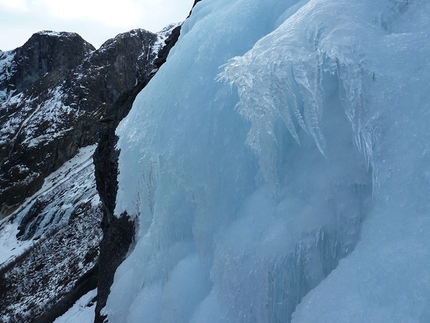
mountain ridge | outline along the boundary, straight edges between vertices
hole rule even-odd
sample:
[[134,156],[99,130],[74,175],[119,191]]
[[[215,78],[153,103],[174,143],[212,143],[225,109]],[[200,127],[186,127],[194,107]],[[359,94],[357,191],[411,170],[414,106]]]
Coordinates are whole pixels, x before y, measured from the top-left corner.
[[[41,186],[43,178],[76,154],[77,148],[96,143],[102,127],[99,122],[108,106],[112,104],[120,94],[133,86],[153,69],[149,62],[155,59],[156,54],[150,48],[157,40],[157,36],[142,29],[119,35],[96,50],[76,34],[42,32],[34,34],[24,46],[25,50],[15,50],[26,53],[32,48],[37,47],[44,48],[36,60],[15,55],[10,68],[14,72],[2,82],[11,81],[12,86],[3,86],[9,99],[2,103],[0,109],[0,155],[1,165],[0,182],[2,189],[0,193],[1,214],[6,215],[26,197],[32,194]],[[73,51],[68,53],[74,59],[55,59],[45,53],[45,47],[54,49],[65,42],[64,50],[60,51],[60,57],[70,47],[77,47],[76,42],[87,49],[86,54],[76,55]],[[68,65],[45,64],[46,61],[79,61]],[[26,68],[37,71],[26,73],[34,76],[25,78],[20,76]],[[18,86],[13,89],[14,81],[20,79]],[[25,159],[25,155],[31,155],[34,160]],[[27,61],[33,62],[30,66]],[[54,88],[51,84],[57,84]]]

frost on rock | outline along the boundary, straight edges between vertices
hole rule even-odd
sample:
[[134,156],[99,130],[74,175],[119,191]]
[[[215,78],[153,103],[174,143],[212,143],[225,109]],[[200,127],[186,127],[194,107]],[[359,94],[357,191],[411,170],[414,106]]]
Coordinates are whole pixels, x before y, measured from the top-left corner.
[[76,120],[85,113],[63,104],[65,96],[62,92],[61,85],[49,91],[48,96],[45,102],[36,105],[34,109],[35,100],[31,98],[24,100],[22,95],[17,95],[7,102],[11,106],[16,104],[20,108],[15,112],[10,114],[8,119],[6,119],[0,132],[0,144],[4,145],[10,140],[14,141],[19,136],[23,136],[22,144],[28,147],[36,147],[42,142],[47,143],[59,137],[64,136],[69,130],[67,126],[70,122],[70,118]]
[[426,85],[430,74],[429,5],[422,1],[366,0],[358,2],[345,0],[277,1],[247,0],[227,1],[200,1],[183,27],[180,38],[167,61],[137,98],[129,115],[119,126],[119,187],[115,212],[118,216],[124,212],[139,219],[139,228],[134,249],[118,269],[105,310],[110,322],[138,322],[144,316],[148,322],[220,322],[428,322],[430,241],[426,234],[430,229],[429,131],[429,95]]
[[177,23],[171,24],[167,26],[157,33],[157,41],[154,43],[152,51],[153,55],[156,55],[165,44],[166,39],[168,39],[168,38],[172,32],[176,27],[181,26],[182,22],[181,23]]
[[15,66],[14,61],[15,53],[12,51],[8,51],[6,52],[0,51],[0,104],[6,101],[10,98],[14,91],[9,89],[5,86],[7,82],[13,73]]

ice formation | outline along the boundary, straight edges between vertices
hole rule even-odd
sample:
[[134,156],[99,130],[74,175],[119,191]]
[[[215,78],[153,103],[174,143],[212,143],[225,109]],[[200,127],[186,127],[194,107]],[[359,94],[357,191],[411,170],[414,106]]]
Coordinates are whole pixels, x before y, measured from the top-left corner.
[[117,271],[105,311],[111,322],[191,322],[196,323],[247,322],[428,322],[430,318],[430,198],[430,122],[428,85],[430,72],[430,3],[422,0],[312,0],[308,1],[246,0],[203,0],[183,26],[181,36],[165,64],[137,98],[129,115],[119,126],[120,169],[116,213],[137,217],[139,227],[134,248]]

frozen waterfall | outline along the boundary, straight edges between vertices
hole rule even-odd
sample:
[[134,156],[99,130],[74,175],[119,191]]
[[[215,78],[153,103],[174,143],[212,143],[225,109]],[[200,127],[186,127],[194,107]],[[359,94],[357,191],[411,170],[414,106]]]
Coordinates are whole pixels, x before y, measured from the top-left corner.
[[119,268],[104,312],[111,323],[170,322],[212,323],[321,322],[430,322],[430,93],[428,89],[430,70],[430,2],[422,0],[202,0],[183,26],[180,39],[159,71],[137,98],[130,113],[119,126],[119,188],[115,213],[119,216],[124,212],[138,220],[138,231],[134,248]]

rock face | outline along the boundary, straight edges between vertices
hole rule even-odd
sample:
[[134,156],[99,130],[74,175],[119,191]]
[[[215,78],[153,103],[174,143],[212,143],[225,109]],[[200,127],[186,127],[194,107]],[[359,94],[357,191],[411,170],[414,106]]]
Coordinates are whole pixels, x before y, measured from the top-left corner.
[[[134,235],[134,225],[126,215],[118,219],[113,214],[116,192],[116,173],[115,128],[131,107],[134,98],[150,79],[154,70],[154,60],[174,25],[156,34],[137,28],[105,42],[97,51],[77,34],[69,33],[41,32],[33,35],[25,45],[12,51],[0,53],[0,219],[6,217],[0,221],[0,251],[7,250],[0,258],[0,322],[52,322],[87,291],[99,287],[100,310],[106,299],[115,270],[125,257]],[[93,162],[92,156],[97,142],[101,142]]]
[[98,289],[95,322],[104,322],[105,318],[100,312],[106,304],[107,299],[116,269],[125,258],[133,239],[135,232],[135,224],[125,213],[118,219],[114,214],[115,202],[118,186],[117,179],[118,165],[117,161],[119,152],[115,148],[118,138],[115,134],[115,130],[119,122],[124,118],[131,108],[134,100],[137,95],[149,81],[153,75],[149,74],[129,91],[120,96],[120,97],[113,106],[110,116],[106,121],[106,127],[102,135],[100,142],[94,155],[95,173],[97,187],[103,206],[103,220],[102,224],[103,234],[103,239],[100,245],[100,254],[98,270]]
[[69,33],[63,32],[59,33],[49,32],[42,32],[34,34],[22,47],[16,49],[9,53],[3,53],[4,57],[8,55],[13,55],[13,60],[8,69],[3,69],[2,73],[5,77],[0,80],[0,91],[4,91],[15,94],[23,92],[33,85],[38,80],[49,73],[51,79],[56,76],[58,81],[62,73],[66,73],[80,64],[86,55],[95,50],[93,46],[84,40],[76,33]]
[[[0,212],[0,218],[8,213],[26,197],[34,193],[43,181],[43,176],[61,165],[65,160],[59,160],[57,165],[51,166],[56,158],[53,147],[48,147],[40,153],[34,153],[43,147],[34,140],[44,134],[47,139],[58,134],[57,129],[49,129],[50,120],[42,120],[46,113],[55,111],[56,117],[62,112],[55,101],[54,95],[59,93],[53,90],[56,85],[91,52],[94,48],[77,34],[67,33],[40,32],[32,36],[25,45],[10,52],[0,52],[0,70],[2,71],[0,79]],[[69,152],[74,149],[67,147]],[[48,140],[39,140],[43,142]]]
[[10,52],[0,53],[3,64],[0,69],[8,71],[0,82],[3,103],[0,108],[0,218],[8,215],[28,197],[35,193],[41,186],[45,177],[75,155],[79,148],[98,142],[102,126],[100,122],[105,116],[107,110],[122,93],[132,88],[145,75],[152,69],[151,61],[156,57],[157,35],[143,30],[132,30],[106,42],[97,50],[76,34],[44,32],[33,35],[23,47]]

